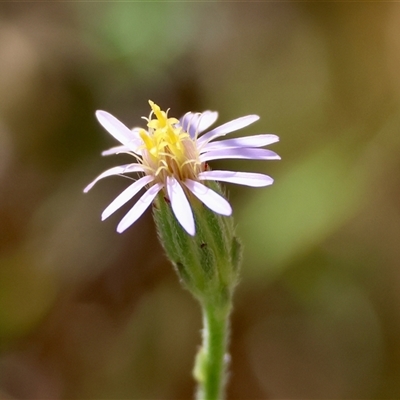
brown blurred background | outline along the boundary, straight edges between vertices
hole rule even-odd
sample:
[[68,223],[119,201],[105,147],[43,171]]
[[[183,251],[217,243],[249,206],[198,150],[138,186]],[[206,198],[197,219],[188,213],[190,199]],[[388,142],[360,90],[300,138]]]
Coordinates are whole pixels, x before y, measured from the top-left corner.
[[212,165],[218,168],[264,172],[273,176],[276,184],[264,190],[229,186],[238,232],[245,246],[242,278],[235,297],[231,347],[232,359],[228,399],[400,399],[400,4],[392,2],[373,3],[149,2],[1,2],[0,7],[0,399],[191,399],[195,389],[190,370],[200,341],[201,317],[199,308],[188,292],[183,290],[157,242],[150,212],[121,236],[114,231],[129,205],[101,224],[100,213],[126,185],[126,180],[114,177],[100,183],[86,196],[81,191],[101,170],[130,161],[124,155],[101,158],[100,151],[117,144],[94,119],[95,109],[106,109],[130,126],[138,125],[149,112],[148,98],[177,117],[188,111],[219,110],[219,123],[254,112],[262,119],[239,134],[271,132],[279,135],[282,141],[272,148],[282,156],[281,162],[220,161]]

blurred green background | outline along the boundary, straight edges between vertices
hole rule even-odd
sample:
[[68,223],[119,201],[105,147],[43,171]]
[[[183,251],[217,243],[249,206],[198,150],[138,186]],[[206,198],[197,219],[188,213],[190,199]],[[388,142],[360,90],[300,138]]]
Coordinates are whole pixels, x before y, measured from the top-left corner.
[[124,155],[101,158],[99,152],[116,144],[93,117],[96,109],[108,110],[129,126],[138,125],[149,112],[148,98],[177,117],[188,111],[218,110],[219,124],[250,113],[260,114],[261,120],[237,135],[272,132],[278,134],[282,141],[270,147],[282,156],[282,162],[215,161],[214,168],[264,172],[276,178],[273,186],[261,190],[228,185],[239,234],[245,246],[241,283],[237,289],[232,323],[231,368],[227,399],[400,399],[400,4],[392,2],[373,3],[233,2],[147,2],[1,2],[0,7],[0,398],[11,399],[190,399],[195,389],[190,370],[200,341],[201,317],[197,303],[180,286],[157,241],[150,212],[121,236],[114,231],[129,205],[101,224],[100,213],[126,185],[125,179],[108,178],[85,196],[81,191],[101,170],[130,161]]

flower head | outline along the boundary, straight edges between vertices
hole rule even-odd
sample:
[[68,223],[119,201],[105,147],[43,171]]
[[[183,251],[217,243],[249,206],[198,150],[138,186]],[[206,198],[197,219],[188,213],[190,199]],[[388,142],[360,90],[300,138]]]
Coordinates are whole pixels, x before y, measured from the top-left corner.
[[83,190],[87,193],[99,179],[114,175],[124,175],[138,171],[142,176],[123,191],[102,213],[102,221],[108,217],[135,196],[142,188],[147,187],[146,191],[119,223],[117,229],[119,233],[123,232],[139,218],[162,190],[170,203],[175,217],[188,234],[195,235],[195,224],[191,204],[192,195],[198,199],[215,213],[228,216],[232,213],[231,206],[225,198],[202,183],[207,180],[227,182],[256,187],[266,186],[273,183],[273,179],[266,175],[257,173],[209,170],[207,162],[218,159],[245,159],[276,160],[280,158],[275,152],[260,148],[276,142],[280,139],[274,134],[263,134],[219,141],[214,140],[251,124],[260,118],[256,115],[249,115],[228,122],[203,134],[218,118],[218,112],[207,111],[200,113],[189,112],[179,119],[169,117],[167,112],[162,111],[158,105],[149,101],[152,110],[148,118],[144,118],[147,122],[147,129],[135,128],[131,130],[109,113],[104,111],[97,111],[96,116],[100,124],[122,144],[105,151],[103,155],[130,153],[136,162],[119,166],[106,170]]

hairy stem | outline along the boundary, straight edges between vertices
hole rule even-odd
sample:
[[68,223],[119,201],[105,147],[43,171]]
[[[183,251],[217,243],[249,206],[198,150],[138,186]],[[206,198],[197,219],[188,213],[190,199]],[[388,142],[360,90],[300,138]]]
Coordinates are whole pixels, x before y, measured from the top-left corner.
[[204,323],[203,334],[203,345],[197,356],[195,368],[195,376],[199,383],[197,395],[197,400],[222,400],[224,397],[224,391],[226,380],[226,366],[227,350],[229,330],[229,322],[230,306],[217,307],[213,304],[203,304],[203,319]]

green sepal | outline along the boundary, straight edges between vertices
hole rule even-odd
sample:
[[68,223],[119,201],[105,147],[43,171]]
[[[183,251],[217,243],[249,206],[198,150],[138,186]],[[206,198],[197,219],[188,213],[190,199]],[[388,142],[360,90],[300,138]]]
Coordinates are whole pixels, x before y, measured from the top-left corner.
[[[190,235],[181,227],[173,212],[169,201],[161,192],[156,199],[153,213],[159,237],[167,256],[174,266],[181,281],[200,301],[222,306],[230,301],[233,289],[237,283],[241,258],[241,244],[235,235],[233,218],[220,215],[213,212],[191,194],[187,193],[192,209],[195,221],[196,231],[195,237]],[[221,187],[215,182],[207,182],[207,186],[222,195]]]

